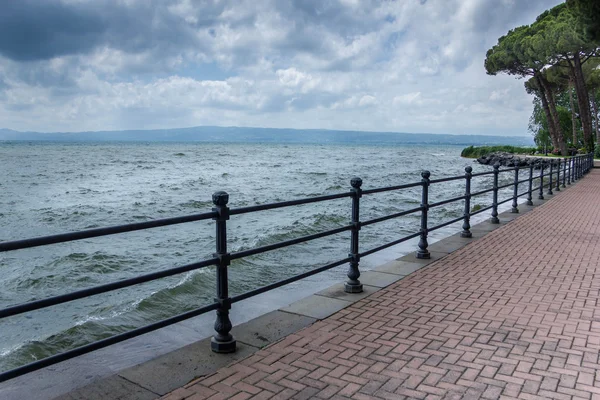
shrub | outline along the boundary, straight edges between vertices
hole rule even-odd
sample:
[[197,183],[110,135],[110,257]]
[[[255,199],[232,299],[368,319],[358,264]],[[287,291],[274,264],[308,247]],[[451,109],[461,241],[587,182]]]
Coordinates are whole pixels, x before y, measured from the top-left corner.
[[521,147],[515,146],[505,145],[503,146],[480,146],[478,147],[470,146],[462,150],[461,157],[470,158],[478,158],[494,152],[506,152],[516,154],[524,154],[533,155],[537,149],[533,147]]

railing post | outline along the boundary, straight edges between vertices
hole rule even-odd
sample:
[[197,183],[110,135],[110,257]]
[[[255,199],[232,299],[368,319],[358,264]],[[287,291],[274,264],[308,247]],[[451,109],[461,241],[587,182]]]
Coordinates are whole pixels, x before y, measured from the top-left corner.
[[590,156],[591,155],[587,154],[584,159],[585,161],[585,173],[587,174],[590,169]]
[[547,193],[549,195],[553,195],[553,189],[552,191],[553,181],[553,163],[551,159],[550,161],[549,180],[549,185]]
[[566,160],[567,163],[568,162],[569,169],[568,167],[567,180],[567,184],[570,185],[571,185],[572,173],[572,158],[569,158],[568,161]]
[[519,213],[517,200],[518,194],[519,171],[519,167],[517,166],[515,170],[514,181],[513,196],[513,200],[512,204],[511,213]]
[[575,155],[572,159],[572,177],[571,182],[574,183],[575,183],[576,179],[576,157]]
[[587,174],[588,170],[589,157],[590,156],[587,155],[583,156],[584,168],[584,174]]
[[529,206],[533,206],[532,198],[533,182],[533,175],[534,165],[530,163],[529,168],[529,172],[528,189],[527,200],[526,204]]
[[350,293],[361,293],[363,290],[363,286],[359,280],[360,275],[359,266],[360,257],[359,252],[359,233],[360,229],[359,208],[359,204],[362,193],[362,179],[357,177],[351,178],[352,206],[352,218],[351,241],[349,257],[351,258],[347,275],[349,280],[345,283],[345,292]]
[[497,209],[498,205],[498,185],[499,169],[500,165],[498,162],[493,165],[494,170],[493,175],[493,197],[492,210],[490,222],[494,224],[499,224],[500,222],[498,218],[498,213]]
[[463,230],[461,233],[461,237],[466,238],[471,238],[472,234],[470,230],[470,210],[471,190],[472,168],[470,165],[465,168],[465,200],[464,217],[464,221],[462,226]]
[[566,174],[567,159],[565,158],[563,162],[563,168],[562,183],[562,187],[565,188],[566,188]]
[[216,222],[216,252],[214,256],[218,259],[218,264],[216,270],[216,291],[217,296],[214,301],[219,304],[216,312],[217,316],[214,326],[216,333],[211,340],[211,348],[213,352],[220,353],[228,353],[235,352],[236,348],[236,341],[230,333],[232,328],[232,324],[229,318],[229,311],[231,308],[231,300],[228,293],[228,266],[230,263],[230,256],[227,250],[227,235],[226,222],[229,218],[229,209],[227,205],[230,196],[226,192],[218,191],[213,194],[212,199],[214,206],[213,211],[217,212],[217,216],[213,218]]
[[540,183],[538,199],[542,200],[544,199],[543,190],[543,179],[544,173],[543,175],[544,167],[543,161],[541,164],[540,162]]
[[561,162],[560,157],[557,161],[557,173],[556,182],[556,186],[555,190],[557,191],[561,191],[560,186],[560,176],[561,166]]
[[417,259],[430,259],[430,254],[427,249],[428,245],[427,239],[428,233],[428,210],[429,206],[428,201],[428,193],[430,173],[429,171],[424,171],[421,173],[422,179],[422,200],[421,205],[422,209],[421,218],[421,230],[420,239],[418,245],[419,249],[416,254]]

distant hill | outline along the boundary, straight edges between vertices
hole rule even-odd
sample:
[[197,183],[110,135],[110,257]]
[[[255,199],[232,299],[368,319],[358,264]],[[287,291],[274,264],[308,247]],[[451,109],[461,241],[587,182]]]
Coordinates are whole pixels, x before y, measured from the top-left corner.
[[452,145],[533,145],[533,139],[529,136],[516,137],[512,136],[461,135],[381,132],[347,131],[311,129],[287,129],[232,127],[201,126],[188,128],[149,130],[136,130],[81,132],[70,133],[66,132],[45,133],[35,132],[22,132],[6,129],[0,129],[0,140],[53,141],[153,141],[176,142],[214,142],[259,143],[305,143],[324,144],[328,143],[397,144],[429,144]]

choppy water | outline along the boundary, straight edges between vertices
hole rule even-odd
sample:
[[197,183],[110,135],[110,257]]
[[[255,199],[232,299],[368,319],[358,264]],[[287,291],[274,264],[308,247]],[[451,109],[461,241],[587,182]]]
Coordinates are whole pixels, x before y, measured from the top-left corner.
[[[430,169],[433,178],[463,174],[465,166],[472,165],[475,171],[488,170],[459,157],[461,147],[411,146],[361,146],[307,145],[118,143],[86,144],[2,142],[0,148],[0,241],[10,240],[209,211],[213,191],[224,190],[230,194],[230,207],[237,207],[348,191],[351,177],[360,176],[366,189],[419,181],[421,169]],[[214,250],[214,221],[205,221],[0,254],[0,308],[210,258]],[[214,267],[160,280],[18,316],[0,320],[0,370],[4,370],[192,309],[211,302],[215,291]],[[238,251],[348,224],[350,219],[350,198],[333,201],[232,217],[228,224],[229,251]],[[230,266],[230,291],[232,296],[348,256],[349,231],[335,236],[236,261]],[[420,202],[420,189],[364,196],[361,203],[361,220],[415,208]],[[361,251],[418,231],[419,215],[414,215],[362,228],[361,233]],[[464,183],[459,181],[431,186],[431,201],[460,196],[464,190]],[[433,209],[429,220],[431,225],[462,215],[462,202]],[[341,267],[307,279],[342,281],[346,267]],[[491,178],[474,180],[473,191],[489,187]],[[360,269],[374,268],[366,258]],[[489,205],[489,199],[480,199],[472,204]]]

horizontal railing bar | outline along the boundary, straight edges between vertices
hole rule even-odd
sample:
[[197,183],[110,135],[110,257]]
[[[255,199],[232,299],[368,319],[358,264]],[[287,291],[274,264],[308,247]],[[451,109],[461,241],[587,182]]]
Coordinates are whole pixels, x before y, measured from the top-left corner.
[[293,239],[247,250],[231,253],[230,258],[231,260],[238,259],[254,255],[289,246],[316,239],[341,233],[352,229],[353,225],[348,225],[339,228],[327,231],[305,236]]
[[418,232],[420,233],[415,233],[404,237],[400,239],[396,240],[375,248],[369,250],[361,253],[358,255],[361,257],[365,257],[369,255],[387,248],[398,244],[417,237],[422,233]]
[[215,303],[163,320],[113,336],[55,355],[25,365],[5,372],[0,373],[0,383],[16,377],[47,367],[102,348],[130,339],[185,320],[217,309],[218,304]]
[[434,203],[430,203],[429,206],[430,208],[435,207],[462,200],[466,199],[467,196],[465,195],[461,196],[449,199]]
[[218,259],[214,258],[199,262],[152,273],[132,278],[93,287],[65,294],[21,304],[6,308],[0,310],[0,319],[64,303],[79,299],[112,291],[166,277],[206,267],[212,265],[216,265]]
[[464,216],[461,216],[448,221],[430,228],[428,228],[428,232],[430,232],[441,228],[452,224],[460,221],[464,220]]
[[286,207],[313,203],[338,199],[349,197],[353,196],[352,192],[347,192],[345,193],[341,193],[316,197],[294,200],[250,206],[230,209],[230,215],[236,215],[249,213],[259,211],[269,210]]
[[484,212],[493,208],[493,205],[491,205],[484,208],[481,208],[481,209],[471,213],[468,215],[472,216],[476,215],[480,213]]
[[465,176],[453,176],[455,177],[442,178],[430,180],[430,184],[439,183],[457,180],[461,179],[465,179]]
[[92,229],[47,236],[28,239],[5,242],[0,242],[0,252],[29,248],[91,238],[116,234],[141,230],[172,225],[209,219],[217,216],[216,212],[208,212],[199,214],[154,220],[150,221]]
[[516,183],[518,184],[527,183],[529,181],[528,177],[527,179],[521,180]]
[[494,191],[494,188],[490,188],[492,189],[483,190],[478,192],[475,192],[471,193],[471,197],[472,197],[483,194],[488,193]]
[[498,202],[497,204],[499,205],[513,200],[513,197],[510,197],[506,199]]
[[413,183],[387,187],[373,189],[365,190],[361,191],[363,195],[367,194],[371,194],[389,191],[391,191],[410,188],[420,186],[422,186],[422,182],[417,182]]
[[530,193],[529,192],[528,190],[524,192],[517,195],[517,197],[521,197]]
[[497,190],[498,188],[498,190],[513,186],[514,186],[514,182],[511,182],[511,183],[500,186],[498,186]]
[[344,264],[351,261],[350,257],[346,258],[326,265],[292,277],[273,283],[233,297],[231,299],[232,303],[238,302],[254,296],[268,291],[285,285],[305,278],[330,269]]
[[377,223],[385,221],[391,219],[400,217],[406,215],[407,215],[424,210],[422,206],[415,208],[404,211],[373,219],[365,221],[361,221],[361,226],[366,226]]
[[480,176],[493,175],[494,173],[494,171],[487,171],[485,172],[475,173],[471,175],[473,177],[471,178]]

